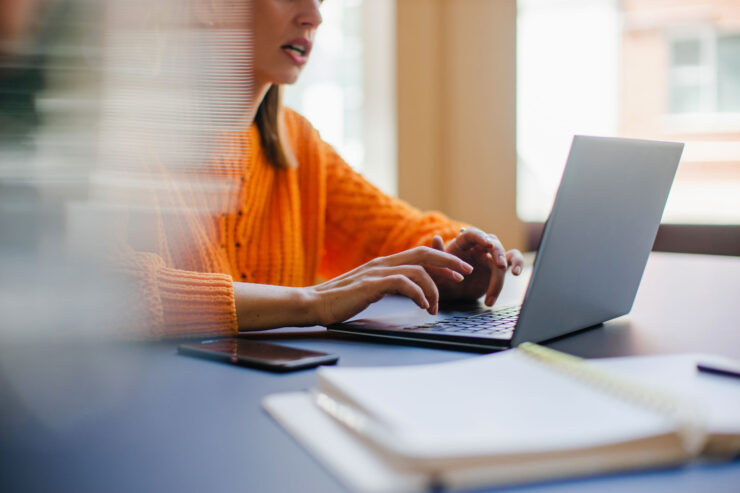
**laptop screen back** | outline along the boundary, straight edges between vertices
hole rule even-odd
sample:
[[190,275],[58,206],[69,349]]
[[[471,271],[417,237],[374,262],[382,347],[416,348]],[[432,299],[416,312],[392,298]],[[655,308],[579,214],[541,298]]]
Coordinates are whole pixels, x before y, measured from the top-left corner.
[[573,141],[568,160],[550,217],[545,227],[527,292],[512,343],[517,344],[527,341],[537,342],[595,325],[630,312],[658,227],[684,144],[626,139],[576,136]]

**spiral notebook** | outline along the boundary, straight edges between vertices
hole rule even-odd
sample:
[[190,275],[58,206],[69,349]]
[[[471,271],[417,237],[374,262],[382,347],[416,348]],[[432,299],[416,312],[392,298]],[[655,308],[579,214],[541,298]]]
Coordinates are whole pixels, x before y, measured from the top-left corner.
[[[627,376],[625,360],[637,360],[641,358],[619,358],[622,370],[612,371],[607,363],[594,364],[533,344],[523,344],[516,349],[502,353],[443,364],[388,368],[320,368],[318,387],[314,393],[298,393],[269,396],[263,402],[265,409],[354,491],[373,492],[396,491],[421,491],[434,484],[455,488],[519,483],[683,463],[700,454],[711,440],[714,425],[705,405],[684,392],[673,392],[660,385],[647,384]],[[723,406],[730,406],[724,416],[738,416],[722,423],[723,452],[731,454],[740,450],[740,384],[734,380],[720,381]]]

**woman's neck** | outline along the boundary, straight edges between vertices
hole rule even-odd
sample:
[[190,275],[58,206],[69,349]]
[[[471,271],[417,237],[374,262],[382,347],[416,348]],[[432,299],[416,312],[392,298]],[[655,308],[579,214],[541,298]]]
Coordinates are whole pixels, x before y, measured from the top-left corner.
[[249,107],[248,113],[245,116],[245,123],[247,128],[251,126],[254,122],[258,109],[265,97],[272,84],[268,83],[255,83],[255,89],[253,95],[252,103]]

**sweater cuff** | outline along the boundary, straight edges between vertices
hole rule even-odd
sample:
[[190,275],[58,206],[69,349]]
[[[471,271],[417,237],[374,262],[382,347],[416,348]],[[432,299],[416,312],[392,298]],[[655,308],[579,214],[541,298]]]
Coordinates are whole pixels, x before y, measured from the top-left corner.
[[185,338],[190,337],[204,337],[237,335],[238,330],[232,277],[226,274],[193,272],[169,268],[160,268],[156,274],[156,283],[161,304],[162,323],[160,337],[164,338],[171,337]]

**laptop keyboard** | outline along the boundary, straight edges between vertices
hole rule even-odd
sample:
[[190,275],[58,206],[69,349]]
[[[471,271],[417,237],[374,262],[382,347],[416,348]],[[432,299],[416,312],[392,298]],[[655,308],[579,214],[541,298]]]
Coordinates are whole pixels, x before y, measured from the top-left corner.
[[406,330],[429,332],[435,332],[451,334],[472,334],[482,336],[495,336],[499,338],[511,337],[519,315],[520,305],[498,309],[494,311],[487,310],[477,314],[465,314],[451,317],[435,322],[410,327]]

